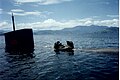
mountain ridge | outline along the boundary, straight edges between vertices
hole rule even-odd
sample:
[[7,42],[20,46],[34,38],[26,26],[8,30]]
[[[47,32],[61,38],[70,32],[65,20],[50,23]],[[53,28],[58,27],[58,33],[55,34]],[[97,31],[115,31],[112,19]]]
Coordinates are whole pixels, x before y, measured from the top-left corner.
[[[41,34],[56,34],[69,33],[78,33],[82,34],[87,33],[110,33],[110,32],[114,33],[118,33],[119,31],[119,27],[114,27],[102,26],[92,25],[90,26],[77,26],[70,28],[65,28],[61,30],[33,30],[34,35]],[[0,35],[2,35],[6,32],[7,32],[9,31],[1,30],[0,31]]]

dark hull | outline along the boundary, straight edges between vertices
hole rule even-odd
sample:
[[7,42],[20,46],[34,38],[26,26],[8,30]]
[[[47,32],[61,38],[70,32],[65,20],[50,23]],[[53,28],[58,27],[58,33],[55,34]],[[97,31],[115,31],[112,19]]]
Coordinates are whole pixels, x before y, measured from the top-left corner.
[[6,44],[5,48],[6,52],[10,52],[8,53],[14,52],[12,53],[16,52],[20,52],[24,53],[33,52],[34,50],[34,46],[33,33],[32,29],[23,29],[19,30],[13,31],[3,34],[5,35],[5,44]]

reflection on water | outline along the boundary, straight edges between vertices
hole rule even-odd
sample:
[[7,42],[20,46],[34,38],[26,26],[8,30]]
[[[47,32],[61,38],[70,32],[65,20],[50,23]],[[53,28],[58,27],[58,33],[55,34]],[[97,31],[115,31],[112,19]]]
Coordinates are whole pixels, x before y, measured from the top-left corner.
[[35,57],[35,54],[33,53],[21,54],[23,53],[19,54],[12,54],[8,53],[7,55],[6,53],[6,60],[9,62],[20,61],[33,58]]
[[[108,51],[106,54],[103,54],[103,52],[98,52],[100,53],[89,51],[81,51],[77,49],[92,48],[108,48],[108,46],[112,46],[114,48],[118,47],[118,39],[114,38],[105,38],[101,40],[101,38],[85,38],[77,36],[71,36],[65,37],[67,36],[43,35],[36,35],[34,36],[35,42],[35,48],[34,53],[33,53],[29,55],[23,54],[25,55],[18,55],[5,53],[4,48],[4,43],[0,41],[0,43],[2,46],[0,45],[0,80],[118,80],[119,59],[118,52],[111,54],[110,55]],[[75,49],[74,52],[62,52],[56,53],[53,48],[54,42],[56,41],[59,40],[63,43],[67,40],[69,40],[73,41],[75,45]],[[114,44],[111,43],[115,42],[114,43]],[[1,40],[1,36],[0,38]]]
[[54,50],[56,54],[65,53],[63,54],[68,54],[70,57],[70,55],[74,55],[74,50],[66,51],[58,51]]

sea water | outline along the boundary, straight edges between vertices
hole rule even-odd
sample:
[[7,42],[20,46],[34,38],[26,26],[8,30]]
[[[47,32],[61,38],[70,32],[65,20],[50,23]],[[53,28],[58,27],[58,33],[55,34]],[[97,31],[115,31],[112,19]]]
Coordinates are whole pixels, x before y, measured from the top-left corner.
[[[102,48],[100,49],[109,48],[119,48],[119,41],[118,34],[85,34],[87,35],[69,34],[62,35],[54,34],[43,34],[41,35],[34,35],[34,39],[35,49],[34,53],[30,56],[28,55],[12,55],[6,52],[5,51],[5,45],[4,36],[0,36],[0,80],[118,80],[119,58],[119,53],[113,53],[109,52],[105,53],[89,52],[80,51],[79,49],[95,49]],[[69,52],[63,52],[55,53],[53,47],[55,42],[59,40],[65,45],[67,40],[73,41],[75,48],[75,49],[73,53]]]

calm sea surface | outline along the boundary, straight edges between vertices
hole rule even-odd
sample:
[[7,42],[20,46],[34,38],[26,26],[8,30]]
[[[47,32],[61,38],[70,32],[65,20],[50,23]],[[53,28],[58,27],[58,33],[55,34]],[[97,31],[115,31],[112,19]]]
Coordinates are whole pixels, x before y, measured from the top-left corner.
[[[105,48],[118,48],[119,46],[119,40],[118,35],[108,34],[98,34],[100,35],[94,34],[87,34],[83,36],[83,35],[74,34],[56,35],[48,34],[50,35],[34,35],[35,50],[33,54],[33,55],[28,56],[24,55],[10,55],[9,53],[5,53],[4,46],[5,48],[4,36],[0,36],[0,80],[118,80],[118,76],[119,62],[118,63],[119,58],[119,54],[117,53],[113,53],[109,52],[107,53],[87,52],[81,51],[78,49],[100,48],[104,49]],[[56,54],[54,51],[53,46],[54,44],[57,40],[61,41],[65,45],[67,40],[71,40],[74,42],[75,48],[74,53],[66,52],[60,52],[60,54]]]

